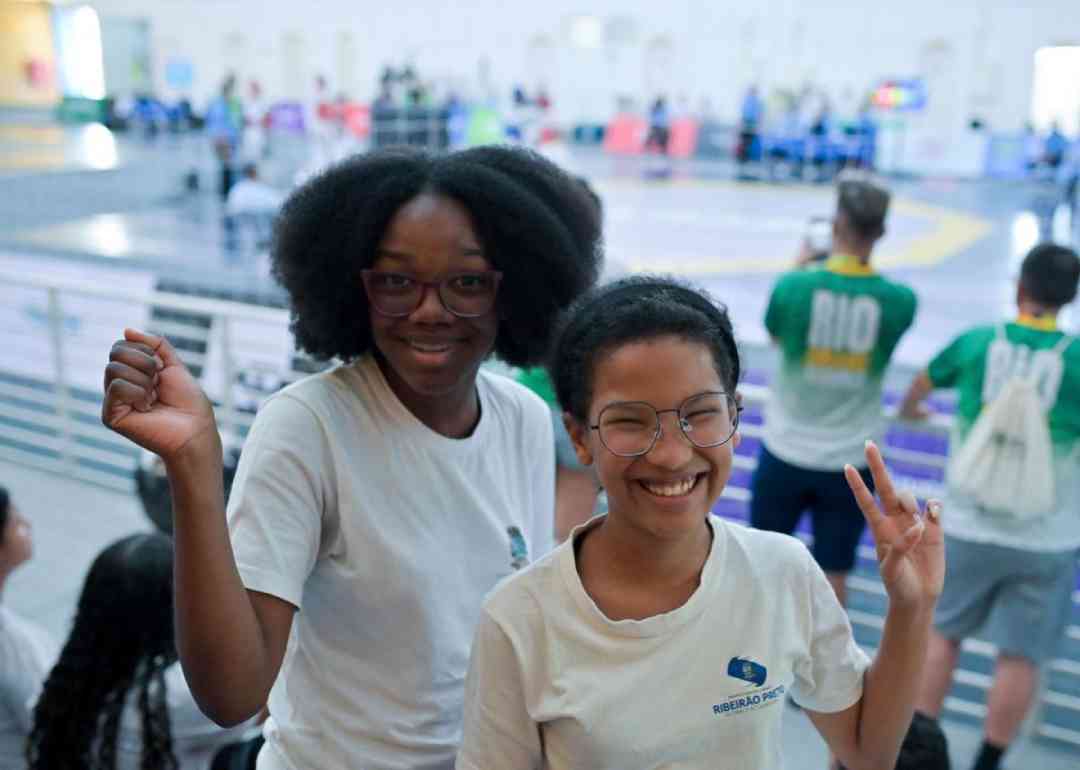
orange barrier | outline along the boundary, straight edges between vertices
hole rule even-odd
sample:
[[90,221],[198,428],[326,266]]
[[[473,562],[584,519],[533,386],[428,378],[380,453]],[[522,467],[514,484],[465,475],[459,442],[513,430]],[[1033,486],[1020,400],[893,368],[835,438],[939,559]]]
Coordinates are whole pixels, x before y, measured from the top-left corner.
[[686,158],[693,155],[697,146],[699,122],[692,118],[680,118],[672,121],[667,155],[678,158]]
[[631,114],[619,114],[608,125],[604,140],[604,151],[615,154],[636,155],[642,152],[648,128],[646,121],[639,116]]

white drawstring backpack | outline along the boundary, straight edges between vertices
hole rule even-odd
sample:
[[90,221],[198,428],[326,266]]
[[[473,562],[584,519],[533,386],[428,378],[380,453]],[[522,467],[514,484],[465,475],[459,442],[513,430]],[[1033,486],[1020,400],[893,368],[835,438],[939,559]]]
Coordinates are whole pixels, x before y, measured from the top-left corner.
[[[992,513],[1025,522],[1054,512],[1056,500],[1053,450],[1047,417],[1035,381],[1026,373],[1011,376],[993,400],[984,406],[962,446],[950,459],[947,469],[947,479],[950,487]],[[1051,351],[1060,357],[1074,338],[1066,335]],[[1004,338],[1004,328],[1000,327],[999,336]]]

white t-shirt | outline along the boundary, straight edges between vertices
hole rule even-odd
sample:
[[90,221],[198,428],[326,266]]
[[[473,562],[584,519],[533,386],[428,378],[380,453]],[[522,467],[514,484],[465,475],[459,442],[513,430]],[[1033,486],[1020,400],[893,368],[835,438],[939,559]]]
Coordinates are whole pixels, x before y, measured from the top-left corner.
[[0,606],[0,769],[17,770],[26,766],[25,757],[26,744],[33,722],[33,707],[46,677],[54,664],[58,650],[54,642],[46,632]]
[[[258,734],[258,729],[250,722],[230,728],[221,728],[201,713],[195,702],[183,674],[180,664],[176,663],[165,670],[166,702],[169,715],[173,752],[178,762],[178,770],[207,770],[217,752],[227,744],[241,741]],[[116,757],[116,770],[140,770],[143,742],[142,717],[135,700],[136,694],[133,689],[127,697],[117,736]]]
[[280,209],[285,198],[283,193],[260,181],[247,178],[243,178],[236,182],[229,191],[226,202],[226,212],[231,215],[252,214],[275,215]]
[[806,708],[822,712],[841,711],[860,700],[868,659],[855,643],[849,622],[822,572],[802,543],[788,536],[750,529],[710,516],[714,537],[698,589],[681,608],[643,620],[609,621],[585,592],[577,572],[573,542],[588,524],[546,558],[501,584],[487,600],[478,626],[466,689],[465,732],[457,770],[681,768],[781,769],[781,721],[787,692]]
[[506,378],[481,371],[477,380],[482,415],[472,436],[454,440],[435,433],[413,416],[392,392],[372,357],[301,380],[264,403],[244,447],[229,505],[230,532],[240,573],[247,588],[277,596],[299,607],[281,670],[270,695],[267,745],[260,753],[259,770],[450,768],[460,740],[464,683],[471,641],[483,597],[501,579],[552,548],[555,476],[552,428],[546,405],[530,391]]

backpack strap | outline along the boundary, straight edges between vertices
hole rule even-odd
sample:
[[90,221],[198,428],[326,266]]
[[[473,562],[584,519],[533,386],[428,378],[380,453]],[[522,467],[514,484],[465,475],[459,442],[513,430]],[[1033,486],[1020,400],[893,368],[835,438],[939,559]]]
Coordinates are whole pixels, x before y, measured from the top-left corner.
[[1052,350],[1054,353],[1060,356],[1067,350],[1071,343],[1078,339],[1077,337],[1066,334],[1062,337]]

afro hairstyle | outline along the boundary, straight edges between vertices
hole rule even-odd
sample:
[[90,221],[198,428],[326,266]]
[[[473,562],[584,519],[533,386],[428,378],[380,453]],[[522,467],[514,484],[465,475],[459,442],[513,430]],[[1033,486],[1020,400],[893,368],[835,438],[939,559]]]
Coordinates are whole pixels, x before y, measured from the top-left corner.
[[391,148],[353,157],[331,167],[302,186],[287,199],[276,225],[272,256],[273,273],[289,295],[292,329],[299,347],[317,359],[353,360],[374,348],[368,300],[362,286],[361,270],[371,267],[389,222],[404,204],[423,193],[445,196],[459,202],[468,212],[489,261],[503,274],[498,303],[499,324],[493,352],[512,366],[532,365],[544,360],[559,313],[596,282],[602,262],[600,210],[579,182],[536,153],[517,148],[490,145],[443,155],[407,148]]

